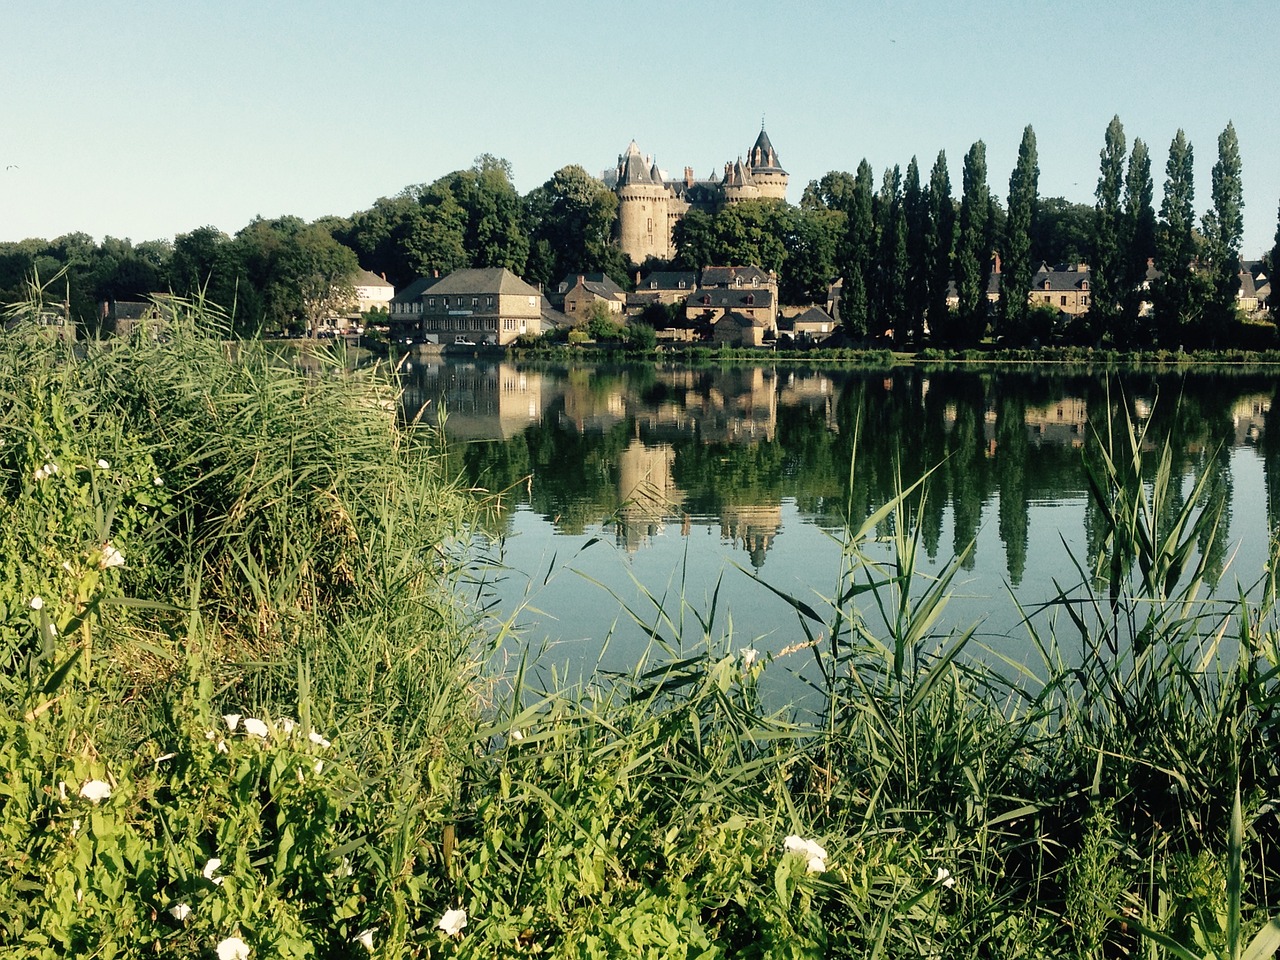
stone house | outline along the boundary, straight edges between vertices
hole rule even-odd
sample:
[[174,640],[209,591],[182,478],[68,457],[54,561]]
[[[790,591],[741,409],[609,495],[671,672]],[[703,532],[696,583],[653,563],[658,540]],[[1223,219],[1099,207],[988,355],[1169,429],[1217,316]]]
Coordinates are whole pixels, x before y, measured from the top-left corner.
[[1029,301],[1032,306],[1048,305],[1069,316],[1078,316],[1088,313],[1091,303],[1091,272],[1089,266],[1083,263],[1071,264],[1064,268],[1052,269],[1042,262],[1032,278]]
[[620,317],[626,304],[627,295],[606,273],[576,275],[576,281],[570,287],[568,279],[562,281],[557,287],[564,292],[563,313],[575,322],[585,316],[587,309],[594,303],[601,303],[614,317]]
[[446,345],[454,343],[491,344],[505,345],[524,334],[539,335],[542,329],[543,301],[542,293],[505,268],[465,268],[439,279],[419,280],[392,300],[392,326],[424,341]]
[[714,321],[712,328],[712,341],[719,345],[760,347],[765,343],[766,335],[771,329],[758,317],[729,310]]
[[687,322],[694,325],[715,324],[730,312],[761,323],[763,329],[772,332],[777,329],[777,301],[772,290],[765,288],[704,288],[687,299],[685,306],[685,317]]

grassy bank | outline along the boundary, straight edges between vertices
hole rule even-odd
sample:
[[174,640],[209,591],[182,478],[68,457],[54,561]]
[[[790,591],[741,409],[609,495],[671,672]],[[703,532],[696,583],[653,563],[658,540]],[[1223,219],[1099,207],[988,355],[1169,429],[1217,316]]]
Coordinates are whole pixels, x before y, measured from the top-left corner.
[[[1199,491],[1173,496],[1178,479],[1138,435],[1107,438],[1093,491],[1110,527],[1102,562],[1027,622],[1035,666],[1007,664],[941,624],[950,580],[916,577],[917,540],[903,505],[927,489],[927,478],[847,529],[838,587],[825,601],[796,596],[795,654],[814,657],[819,708],[805,714],[760,701],[761,675],[786,665],[757,658],[721,626],[721,613],[665,600],[647,622],[653,652],[633,672],[574,687],[536,682],[525,664],[497,675],[472,596],[469,536],[482,503],[453,482],[432,434],[396,425],[393,383],[378,371],[301,370],[250,344],[224,347],[212,310],[172,302],[168,338],[72,352],[23,325],[0,338],[0,564],[0,946],[6,956],[491,957],[978,957],[1231,956],[1257,935],[1256,959],[1275,952],[1280,874],[1279,648],[1271,572],[1247,602],[1223,606],[1201,599],[1199,562],[1218,517]],[[701,648],[678,648],[679,621],[703,624]]]

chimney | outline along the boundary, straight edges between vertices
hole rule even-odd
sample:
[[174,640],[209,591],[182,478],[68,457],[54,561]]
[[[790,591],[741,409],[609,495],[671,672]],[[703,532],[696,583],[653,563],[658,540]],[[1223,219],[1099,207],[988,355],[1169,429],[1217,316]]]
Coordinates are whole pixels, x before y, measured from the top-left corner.
[[580,286],[584,285],[585,281],[585,275],[579,274],[577,277],[577,284]]
[[694,174],[691,166],[685,166],[685,182],[687,187],[691,187],[694,182]]
[[995,274],[1001,274],[1002,270],[1002,261],[998,251],[993,251],[993,261],[992,272]]
[[638,269],[635,273],[635,283],[638,288],[641,281],[641,274]]
[[432,273],[433,278],[438,278],[439,276],[439,269],[437,268],[433,268]]

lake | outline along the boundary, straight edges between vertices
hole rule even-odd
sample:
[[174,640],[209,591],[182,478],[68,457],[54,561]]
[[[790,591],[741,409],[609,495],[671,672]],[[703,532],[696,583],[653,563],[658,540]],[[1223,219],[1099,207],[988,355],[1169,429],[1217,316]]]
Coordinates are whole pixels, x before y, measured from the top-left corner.
[[[978,640],[1004,656],[1024,660],[1031,652],[1013,597],[1029,608],[1076,584],[1099,550],[1100,514],[1091,498],[1085,466],[1103,436],[1129,418],[1146,429],[1150,467],[1167,438],[1184,498],[1203,477],[1203,502],[1223,508],[1221,537],[1208,557],[1208,582],[1224,597],[1261,576],[1280,511],[1280,429],[1271,430],[1280,373],[1255,368],[1089,372],[1078,368],[900,367],[884,373],[793,363],[753,366],[603,365],[436,360],[413,361],[406,372],[405,407],[429,420],[444,410],[449,465],[492,496],[485,525],[494,562],[475,593],[495,622],[512,621],[523,644],[542,650],[541,665],[575,677],[586,668],[629,669],[645,653],[650,625],[668,642],[697,640],[712,615],[711,637],[776,656],[805,639],[794,610],[768,587],[819,607],[838,590],[846,517],[859,523],[899,488],[931,470],[923,498],[913,499],[906,521],[918,536],[927,576],[938,573],[957,553],[974,544],[954,583],[946,624],[978,627]],[[802,672],[807,653],[789,657]]]

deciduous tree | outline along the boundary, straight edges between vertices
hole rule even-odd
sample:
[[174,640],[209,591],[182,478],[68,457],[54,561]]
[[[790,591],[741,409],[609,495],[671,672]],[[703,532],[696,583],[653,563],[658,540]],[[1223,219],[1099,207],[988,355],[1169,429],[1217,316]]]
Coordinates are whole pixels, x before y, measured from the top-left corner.
[[963,340],[977,340],[984,334],[987,317],[986,287],[988,278],[990,247],[987,241],[988,222],[990,217],[990,193],[987,181],[985,145],[980,139],[972,145],[965,158],[962,179],[963,194],[960,207],[959,228],[956,244],[955,270],[959,299],[959,316]]
[[931,172],[928,194],[928,225],[924,243],[926,260],[926,280],[928,288],[927,314],[931,337],[945,341],[949,338],[949,311],[946,300],[949,281],[952,276],[951,262],[955,231],[955,212],[945,152],[940,151]]
[[1009,206],[1005,232],[1003,275],[1001,279],[1001,321],[1004,334],[1018,340],[1030,339],[1027,330],[1028,297],[1033,269],[1030,259],[1030,237],[1037,206],[1039,169],[1035,133],[1029,124],[1024,130],[1016,165],[1010,179]]
[[1162,340],[1169,345],[1181,345],[1194,336],[1199,323],[1201,304],[1197,303],[1192,265],[1196,252],[1194,233],[1194,166],[1193,149],[1180,128],[1171,142],[1157,235],[1157,259],[1162,274],[1156,300],[1157,319]]
[[1218,140],[1218,157],[1211,174],[1212,209],[1205,214],[1203,221],[1205,266],[1211,273],[1212,299],[1208,321],[1210,337],[1215,340],[1226,324],[1235,318],[1237,293],[1239,289],[1240,247],[1243,230],[1243,196],[1239,145],[1233,123],[1229,122]]
[[1100,173],[1096,191],[1096,213],[1092,267],[1092,297],[1091,310],[1108,318],[1114,317],[1123,298],[1125,278],[1123,240],[1125,229],[1125,212],[1122,202],[1126,145],[1124,130],[1118,116],[1113,116],[1105,135],[1105,143],[1100,155]]

